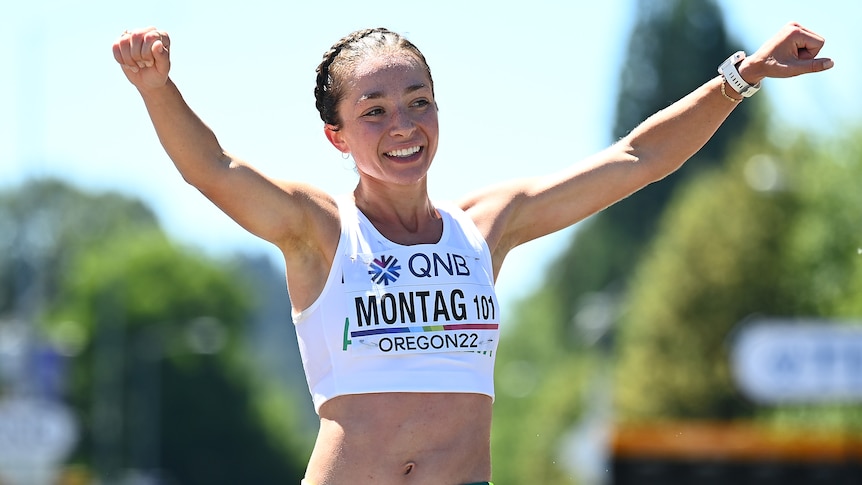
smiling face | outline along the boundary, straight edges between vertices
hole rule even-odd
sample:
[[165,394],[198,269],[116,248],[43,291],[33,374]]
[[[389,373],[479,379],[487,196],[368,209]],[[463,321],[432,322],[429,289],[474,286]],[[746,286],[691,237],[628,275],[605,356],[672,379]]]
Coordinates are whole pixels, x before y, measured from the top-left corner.
[[360,175],[374,181],[404,185],[423,182],[437,149],[438,135],[437,109],[433,94],[430,76],[422,62],[409,52],[396,51],[365,58],[356,64],[350,77],[344,84],[342,95],[337,107],[340,122],[338,126],[327,124],[326,135],[337,149],[352,154]]

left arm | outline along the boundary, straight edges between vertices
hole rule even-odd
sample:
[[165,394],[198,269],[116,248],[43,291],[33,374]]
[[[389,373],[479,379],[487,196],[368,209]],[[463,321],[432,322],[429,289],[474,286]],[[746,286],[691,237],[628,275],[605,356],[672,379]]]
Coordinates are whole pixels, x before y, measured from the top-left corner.
[[[653,115],[612,146],[557,174],[514,181],[472,195],[461,204],[478,225],[491,248],[497,272],[509,250],[521,244],[569,226],[675,171],[707,142],[739,103],[742,96],[726,84],[722,93],[723,78],[719,76],[710,80],[677,102]],[[766,77],[781,78],[832,68],[832,60],[816,57],[824,42],[823,38],[795,23],[787,25],[757,51],[739,64],[738,70],[744,80],[753,86]]]

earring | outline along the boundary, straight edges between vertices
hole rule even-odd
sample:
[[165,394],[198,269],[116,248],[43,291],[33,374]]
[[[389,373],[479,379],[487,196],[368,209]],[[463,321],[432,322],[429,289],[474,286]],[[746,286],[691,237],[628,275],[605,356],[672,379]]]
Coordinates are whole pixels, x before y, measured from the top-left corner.
[[350,152],[342,152],[341,155],[342,159],[346,160],[349,159],[350,155]]

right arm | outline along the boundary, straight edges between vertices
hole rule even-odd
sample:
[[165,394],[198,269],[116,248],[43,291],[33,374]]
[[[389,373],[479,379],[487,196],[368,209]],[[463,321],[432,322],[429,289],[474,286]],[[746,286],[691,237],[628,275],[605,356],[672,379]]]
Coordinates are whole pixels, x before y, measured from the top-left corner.
[[320,275],[324,281],[338,241],[339,225],[336,206],[332,197],[316,188],[300,183],[275,181],[261,174],[250,165],[226,152],[208,126],[202,122],[186,103],[168,75],[170,68],[169,36],[154,29],[145,29],[122,35],[113,45],[114,56],[129,80],[140,93],[161,143],[183,178],[200,191],[226,214],[250,232],[278,246],[284,253],[288,269]]

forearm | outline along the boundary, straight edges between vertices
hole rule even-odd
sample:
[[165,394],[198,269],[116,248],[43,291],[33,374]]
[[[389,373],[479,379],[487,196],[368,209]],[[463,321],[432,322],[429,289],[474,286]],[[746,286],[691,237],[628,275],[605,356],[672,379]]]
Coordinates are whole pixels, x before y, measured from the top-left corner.
[[213,176],[215,171],[226,168],[230,162],[211,129],[195,114],[184,100],[176,85],[169,79],[165,85],[160,88],[140,91],[142,97],[161,144],[185,180],[198,188]]
[[654,114],[638,126],[628,135],[619,141],[620,148],[628,152],[642,168],[648,171],[652,180],[659,180],[676,170],[688,159],[704,146],[739,103],[727,98],[740,99],[741,95],[728,88],[722,93],[722,77],[715,77],[672,105]]

